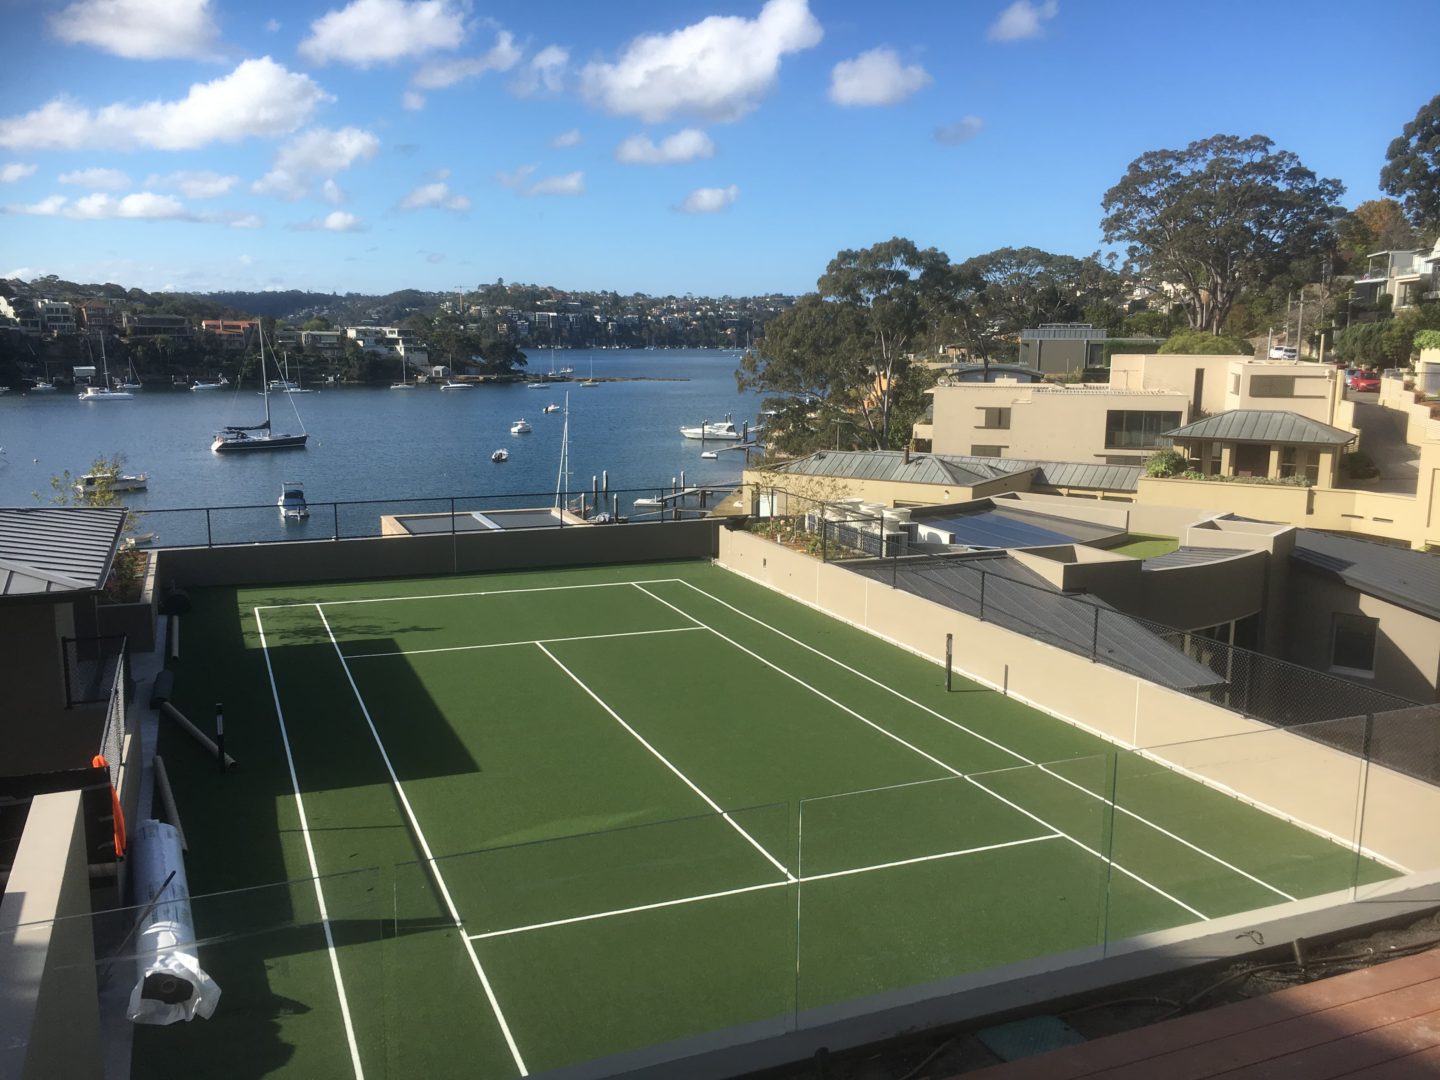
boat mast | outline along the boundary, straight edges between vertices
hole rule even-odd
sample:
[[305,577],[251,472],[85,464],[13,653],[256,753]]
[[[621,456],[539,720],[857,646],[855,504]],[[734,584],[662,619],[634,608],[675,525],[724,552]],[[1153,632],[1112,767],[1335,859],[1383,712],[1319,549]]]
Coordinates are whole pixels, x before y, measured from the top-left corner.
[[259,338],[260,368],[260,379],[262,386],[262,394],[264,402],[265,422],[265,430],[268,435],[271,430],[270,424],[271,420],[268,387],[265,364],[263,322],[257,318],[257,330]]
[[559,470],[557,476],[556,500],[555,505],[557,509],[564,510],[563,499],[568,492],[569,482],[568,441],[568,428],[569,396],[567,391],[565,397],[565,404],[563,416],[562,435]]

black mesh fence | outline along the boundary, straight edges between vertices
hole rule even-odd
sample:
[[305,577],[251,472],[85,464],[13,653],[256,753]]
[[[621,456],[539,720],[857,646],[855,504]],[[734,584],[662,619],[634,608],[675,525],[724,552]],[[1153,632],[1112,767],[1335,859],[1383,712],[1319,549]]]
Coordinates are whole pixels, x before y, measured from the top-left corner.
[[130,695],[127,640],[123,635],[68,639],[62,640],[67,708],[99,704],[105,704],[104,721],[95,753],[104,757],[108,766],[112,784],[117,785],[122,762],[125,738],[130,732],[128,704]]

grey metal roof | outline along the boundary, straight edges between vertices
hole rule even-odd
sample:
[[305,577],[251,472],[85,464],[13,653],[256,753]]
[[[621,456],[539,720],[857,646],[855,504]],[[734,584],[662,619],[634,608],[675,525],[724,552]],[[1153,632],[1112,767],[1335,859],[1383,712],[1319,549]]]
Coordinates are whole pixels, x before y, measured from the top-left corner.
[[102,588],[107,578],[127,512],[122,508],[58,507],[0,508],[0,596],[9,596],[86,591]]
[[1341,446],[1355,439],[1355,434],[1288,411],[1238,409],[1204,418],[1166,433],[1172,439],[1205,439],[1221,441]]
[[1036,483],[1042,486],[1067,487],[1117,492],[1134,492],[1143,470],[1140,466],[1077,463],[961,455],[914,454],[906,466],[902,451],[821,451],[806,457],[772,466],[772,471],[813,476],[967,486],[1026,471],[1037,470]]
[[1362,592],[1440,621],[1440,556],[1302,528],[1298,532],[1292,560],[1315,572],[1344,583]]
[[[980,615],[982,579],[984,583],[984,620],[1088,658],[1094,649],[1101,661],[1164,686],[1183,690],[1223,685],[1224,679],[1205,665],[1188,657],[1179,647],[1092,595],[1083,599],[1064,593],[1008,555],[982,558],[934,558],[848,563],[846,568],[889,585],[893,579],[904,590],[972,615]],[[1097,641],[1097,607],[1100,611]],[[1177,642],[1185,636],[1175,632]]]
[[1217,562],[1248,554],[1249,552],[1232,549],[1200,547],[1181,547],[1173,552],[1143,560],[1141,571],[1166,569]]

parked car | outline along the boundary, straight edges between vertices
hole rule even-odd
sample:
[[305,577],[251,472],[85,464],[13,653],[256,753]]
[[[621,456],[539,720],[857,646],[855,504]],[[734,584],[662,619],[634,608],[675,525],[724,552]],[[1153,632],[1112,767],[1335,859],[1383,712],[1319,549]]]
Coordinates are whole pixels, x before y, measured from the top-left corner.
[[1349,389],[1355,392],[1367,393],[1378,392],[1380,388],[1379,376],[1374,371],[1358,371],[1346,381]]
[[1298,347],[1293,347],[1272,345],[1269,350],[1269,359],[1288,360],[1293,361],[1299,358]]

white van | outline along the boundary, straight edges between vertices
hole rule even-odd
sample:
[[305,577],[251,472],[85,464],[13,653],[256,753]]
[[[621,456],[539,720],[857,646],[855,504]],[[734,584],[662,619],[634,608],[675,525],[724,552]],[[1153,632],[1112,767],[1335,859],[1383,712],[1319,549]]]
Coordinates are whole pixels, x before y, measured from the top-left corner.
[[1299,359],[1298,348],[1285,346],[1271,346],[1269,350],[1269,358],[1271,359],[1295,361]]

